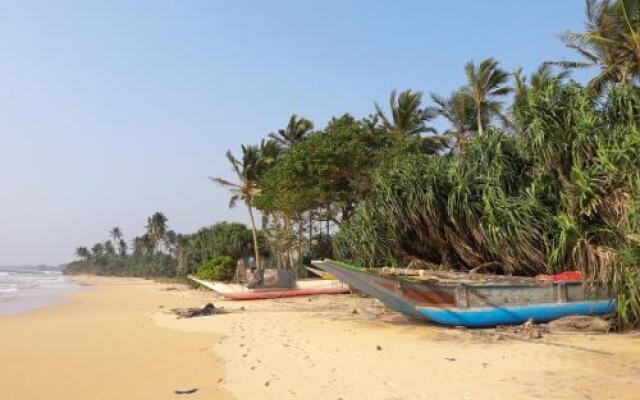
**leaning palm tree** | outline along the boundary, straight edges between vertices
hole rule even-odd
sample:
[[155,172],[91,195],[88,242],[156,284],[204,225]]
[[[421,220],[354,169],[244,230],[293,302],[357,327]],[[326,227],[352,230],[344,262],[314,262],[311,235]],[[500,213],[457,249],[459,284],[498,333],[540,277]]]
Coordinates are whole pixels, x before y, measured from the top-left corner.
[[300,118],[294,113],[290,118],[286,128],[278,130],[278,133],[270,133],[269,137],[277,142],[287,148],[292,148],[302,141],[314,128],[313,122],[302,117]]
[[460,155],[463,151],[464,145],[468,136],[477,132],[477,122],[475,113],[476,109],[473,99],[462,89],[452,93],[449,98],[445,98],[436,94],[431,94],[432,101],[436,104],[429,108],[433,113],[446,119],[452,127],[443,134],[455,137],[456,146],[455,150]]
[[246,206],[249,213],[251,223],[256,266],[261,268],[257,231],[253,210],[253,202],[254,198],[259,192],[257,185],[258,177],[263,164],[261,153],[258,146],[248,146],[242,145],[242,159],[235,158],[231,151],[227,151],[226,155],[239,182],[235,183],[221,178],[209,178],[214,182],[230,190],[231,196],[229,203],[229,208],[234,208],[238,201],[242,201]]
[[164,240],[167,229],[167,223],[168,219],[162,212],[157,212],[147,219],[146,234],[153,244],[153,251],[156,251],[159,243]]
[[478,130],[478,134],[482,137],[484,130],[484,122],[489,120],[494,117],[500,118],[505,124],[509,124],[508,119],[501,113],[502,103],[496,99],[513,91],[507,84],[509,80],[510,74],[499,68],[499,62],[489,57],[477,65],[472,60],[465,65],[465,72],[467,80],[467,90],[463,93],[467,93],[473,99],[476,109],[475,111]]
[[566,32],[560,37],[566,46],[576,51],[583,57],[585,61],[558,61],[550,63],[569,69],[592,67],[599,68],[599,72],[589,81],[589,86],[597,92],[601,92],[611,83],[635,83],[640,77],[640,0],[586,0],[586,23],[584,32]]

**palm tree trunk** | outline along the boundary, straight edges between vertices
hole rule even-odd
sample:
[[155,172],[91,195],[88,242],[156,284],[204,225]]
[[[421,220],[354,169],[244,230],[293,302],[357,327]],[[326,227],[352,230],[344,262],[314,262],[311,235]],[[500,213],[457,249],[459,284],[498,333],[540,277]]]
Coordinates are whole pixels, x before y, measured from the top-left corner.
[[256,267],[261,270],[261,265],[260,260],[258,243],[256,226],[252,208],[249,202],[247,200],[246,205],[247,207],[249,212],[251,223],[253,240],[255,257],[256,263]]
[[312,211],[309,211],[309,228],[308,247],[308,251],[311,252],[312,243],[313,237],[313,216]]
[[286,247],[286,252],[289,262],[289,266],[292,271],[294,266],[292,247],[295,247],[296,235],[293,228],[293,225],[289,216],[284,215],[285,228],[287,232],[288,242]]
[[481,136],[483,135],[482,116],[481,108],[481,104],[477,102],[476,107],[476,114],[478,129],[478,135]]
[[329,204],[327,204],[327,212],[326,227],[326,231],[327,239],[330,235],[330,227],[331,205]]
[[303,249],[304,239],[304,234],[303,230],[304,224],[304,220],[302,215],[300,215],[299,219],[297,237],[297,241],[296,239],[297,244],[296,248],[298,255],[298,261],[301,262],[302,260]]
[[457,134],[456,142],[458,153],[458,159],[460,158],[463,152],[465,143],[464,143],[466,138],[465,137],[464,132],[460,129]]

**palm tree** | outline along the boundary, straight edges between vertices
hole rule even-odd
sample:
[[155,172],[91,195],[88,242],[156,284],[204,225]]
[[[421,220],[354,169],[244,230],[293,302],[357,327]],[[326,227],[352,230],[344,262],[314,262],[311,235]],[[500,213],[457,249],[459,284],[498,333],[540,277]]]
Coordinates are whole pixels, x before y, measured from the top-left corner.
[[122,257],[126,257],[127,255],[128,246],[127,242],[123,239],[120,239],[118,242],[118,254]]
[[134,238],[133,243],[133,255],[137,257],[138,257],[144,254],[145,250],[144,241],[142,236],[138,236]]
[[135,237],[133,243],[134,244],[133,249],[133,254],[136,256],[148,255],[153,253],[156,247],[156,243],[150,238],[149,234],[146,233],[141,236]]
[[104,254],[104,247],[102,243],[96,243],[92,248],[91,250],[92,254],[96,257],[100,257],[101,256]]
[[561,37],[566,46],[577,51],[586,61],[568,61],[550,62],[568,69],[591,67],[599,67],[599,73],[589,81],[589,87],[600,93],[610,83],[635,83],[640,77],[640,0],[586,0],[586,18],[585,31],[581,33],[571,32],[564,33]]
[[167,227],[167,223],[168,219],[163,213],[159,212],[155,212],[152,216],[147,219],[147,225],[146,227],[148,239],[153,243],[153,251],[155,252],[159,243],[164,239],[166,233]]
[[473,61],[468,62],[465,66],[465,72],[467,79],[467,89],[462,93],[467,93],[474,100],[476,120],[479,136],[483,135],[484,130],[483,123],[494,117],[499,117],[505,124],[509,124],[508,120],[501,112],[502,103],[496,100],[499,97],[506,95],[513,90],[507,86],[510,74],[504,71],[498,67],[499,63],[491,57],[482,61],[479,65],[475,65]]
[[115,248],[112,241],[111,240],[107,240],[104,244],[104,249],[106,254],[111,257],[114,256],[115,256],[116,253]]
[[401,92],[398,96],[395,90],[391,92],[389,100],[389,106],[391,113],[391,118],[388,117],[379,105],[375,103],[376,114],[382,122],[382,125],[387,131],[400,134],[407,137],[418,137],[423,133],[436,133],[435,128],[426,125],[426,121],[433,119],[433,115],[427,111],[421,108],[422,96],[422,92],[414,92],[410,89]]
[[276,162],[282,153],[282,149],[280,146],[279,142],[273,139],[267,140],[262,139],[260,145],[259,149],[260,159],[259,167],[256,172],[256,176],[261,176],[262,172],[263,173]]
[[84,261],[86,261],[89,259],[90,255],[90,253],[86,246],[81,246],[76,249],[75,254],[77,257]]
[[239,160],[234,157],[231,151],[227,151],[226,155],[238,180],[238,184],[221,178],[209,178],[214,182],[229,189],[231,196],[229,204],[229,208],[234,208],[238,201],[244,201],[250,216],[252,230],[256,267],[261,268],[259,249],[256,225],[253,210],[253,199],[259,192],[257,182],[260,171],[263,167],[262,156],[258,146],[248,146],[242,145],[242,158]]
[[290,118],[290,119],[285,129],[281,129],[276,133],[270,133],[269,136],[273,140],[287,148],[292,148],[303,140],[314,128],[313,122],[302,117],[300,118],[294,113]]
[[113,242],[118,248],[117,250],[118,254],[122,254],[122,250],[120,247],[120,243],[124,241],[122,241],[123,236],[121,230],[117,225],[110,230],[109,235],[111,238]]
[[117,243],[122,237],[122,233],[120,228],[116,226],[112,228],[109,234],[112,239],[113,239],[114,243]]
[[165,246],[170,253],[175,255],[176,248],[178,241],[178,235],[175,231],[171,230],[168,230],[164,236],[164,240]]
[[[391,113],[390,119],[376,102],[375,105],[375,117],[379,118],[383,130],[392,137],[397,136],[404,138],[419,140],[420,148],[426,153],[435,154],[446,146],[448,141],[446,137],[440,135],[436,135],[437,131],[432,127],[425,124],[437,116],[428,108],[421,108],[422,102],[422,92],[414,92],[409,89],[402,92],[398,95],[395,90],[391,92],[389,100],[389,106]],[[433,133],[429,136],[420,136],[424,133]]]
[[432,93],[431,96],[432,100],[436,105],[429,108],[433,113],[446,119],[451,124],[451,129],[444,132],[445,135],[450,135],[455,137],[457,153],[461,154],[463,150],[466,139],[470,134],[477,132],[477,121],[475,113],[476,109],[475,104],[471,96],[462,89],[452,93],[450,97],[446,98]]
[[[514,94],[514,99],[510,109],[512,117],[518,108],[526,107],[526,95],[532,90],[542,90],[551,84],[565,80],[569,75],[571,71],[565,70],[555,74],[550,63],[544,63],[539,66],[537,70],[531,74],[529,82],[528,83],[527,78],[521,69],[519,69],[513,74],[514,80],[513,90]],[[518,132],[521,128],[516,126]],[[517,125],[515,121],[513,125]]]

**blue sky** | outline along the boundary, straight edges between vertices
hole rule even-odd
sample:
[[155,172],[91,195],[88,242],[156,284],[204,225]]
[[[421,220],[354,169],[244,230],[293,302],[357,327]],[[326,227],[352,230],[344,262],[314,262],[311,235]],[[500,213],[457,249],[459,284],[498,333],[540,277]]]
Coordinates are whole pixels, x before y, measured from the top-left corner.
[[220,220],[246,221],[245,209],[227,210],[227,192],[207,181],[207,176],[231,177],[224,152],[259,140],[285,124],[292,113],[307,116],[321,128],[329,117],[348,112],[360,117],[372,112],[374,100],[385,105],[391,89],[410,89],[447,94],[464,83],[462,67],[467,60],[497,57],[509,71],[521,66],[531,72],[541,61],[575,57],[556,37],[566,29],[579,30],[583,22],[583,0],[401,1],[152,1],[112,2],[42,1],[1,1],[0,49],[0,264],[62,263],[71,259],[76,246],[104,240],[110,227],[120,225],[129,239],[143,231],[146,217],[158,209],[168,216],[171,228],[186,233]]

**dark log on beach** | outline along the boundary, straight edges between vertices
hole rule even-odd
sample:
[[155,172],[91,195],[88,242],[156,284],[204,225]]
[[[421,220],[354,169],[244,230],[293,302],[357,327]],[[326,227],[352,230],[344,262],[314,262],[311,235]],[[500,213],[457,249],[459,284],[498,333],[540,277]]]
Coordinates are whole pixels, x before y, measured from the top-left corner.
[[170,310],[180,318],[187,318],[203,316],[207,316],[225,313],[224,309],[220,307],[215,307],[213,303],[209,303],[202,308],[197,307],[191,308],[177,308]]
[[180,395],[188,394],[192,394],[198,391],[198,388],[194,388],[190,389],[180,390],[181,389],[174,390],[174,393]]

